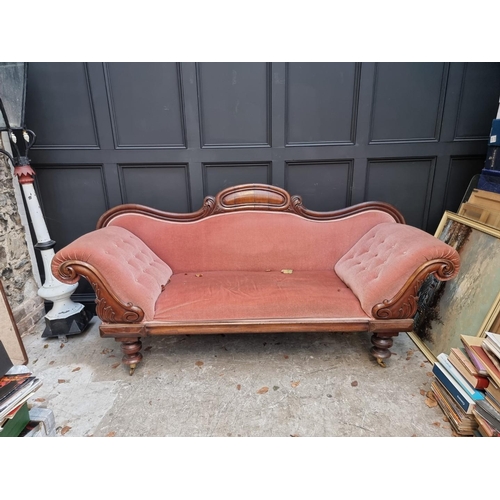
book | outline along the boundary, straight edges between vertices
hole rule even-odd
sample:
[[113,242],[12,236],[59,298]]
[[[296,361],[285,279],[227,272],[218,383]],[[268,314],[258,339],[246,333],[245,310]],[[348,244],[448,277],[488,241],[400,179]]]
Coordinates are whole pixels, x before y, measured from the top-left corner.
[[492,396],[496,401],[500,402],[500,387],[497,386],[494,381],[490,379],[490,382],[488,386],[485,390],[485,394],[488,394]]
[[5,423],[3,427],[0,431],[0,437],[16,437],[20,436],[23,430],[30,421],[29,410],[26,402],[21,405],[14,415]]
[[485,401],[486,401],[492,405],[490,406],[493,406],[497,412],[500,412],[500,403],[494,398],[489,394],[485,394]]
[[473,409],[475,406],[475,401],[471,398],[454,378],[447,371],[439,361],[436,361],[433,366],[432,372],[441,383],[460,406],[466,414],[471,414]]
[[484,389],[488,387],[489,383],[489,379],[485,376],[479,375],[475,367],[465,353],[465,350],[461,350],[457,348],[452,348],[448,357],[450,362],[469,383],[474,389]]
[[4,419],[1,426],[0,427],[0,433],[7,425],[9,420],[12,420],[21,409],[26,403],[26,402],[20,404],[9,412],[4,418]]
[[476,407],[475,405],[475,410],[482,418],[488,422],[491,427],[500,432],[500,412],[496,411],[492,405],[487,402],[488,401],[482,400],[484,401],[478,401]]
[[496,345],[499,350],[500,348],[500,335],[499,333],[489,332],[485,332],[486,337],[490,339]]
[[42,381],[34,376],[31,380],[27,380],[24,384],[10,395],[3,399],[0,403],[0,427],[3,427],[8,414],[15,408],[29,399],[30,396],[42,385]]
[[498,355],[496,354],[495,349],[496,347],[491,343],[490,339],[483,339],[482,345],[483,349],[489,358],[490,360],[497,369],[500,370],[500,359]]
[[5,380],[4,381],[0,380],[0,400],[7,396],[15,389],[16,385],[17,385],[15,381],[11,381]]
[[444,353],[440,353],[437,357],[438,360],[452,377],[453,377],[468,394],[473,400],[477,400],[484,399],[484,394],[481,392],[473,388],[467,381],[450,362],[447,355]]
[[478,428],[478,424],[473,414],[466,414],[461,407],[456,401],[448,392],[444,386],[436,379],[431,384],[431,389],[435,397],[436,401],[445,415],[448,419],[453,429],[457,434],[464,435],[470,435]]
[[490,425],[480,414],[475,411],[474,412],[474,417],[475,417],[478,424],[478,430],[483,437],[500,437],[500,432],[497,431],[492,427]]
[[480,375],[485,376],[489,375],[484,364],[478,356],[467,346],[465,346],[465,349],[468,356],[471,361],[474,365]]
[[484,366],[487,372],[487,375],[494,381],[497,386],[500,386],[500,372],[492,362],[484,350],[482,346],[483,339],[480,337],[476,337],[464,335],[460,335],[460,337],[465,346],[470,348],[469,349],[480,359]]
[[2,405],[2,401],[17,390],[31,378],[27,373],[22,375],[17,375],[5,376],[0,379],[0,406]]
[[464,347],[459,348],[451,348],[449,357],[453,357],[459,360],[470,373],[474,375],[480,375],[477,369],[471,361],[466,352]]

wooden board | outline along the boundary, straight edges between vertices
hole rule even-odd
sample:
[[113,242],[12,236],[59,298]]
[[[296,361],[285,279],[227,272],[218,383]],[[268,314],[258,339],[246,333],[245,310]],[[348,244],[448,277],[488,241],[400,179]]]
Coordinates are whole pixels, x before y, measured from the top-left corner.
[[467,201],[462,203],[459,208],[458,214],[478,222],[488,225],[488,226],[500,229],[500,194],[498,193],[477,189],[473,189]]
[[0,281],[0,340],[3,344],[13,364],[17,365],[22,364],[26,364],[28,360],[27,354],[16,324],[2,284]]
[[[476,221],[496,228],[500,228],[500,211],[497,211],[485,206],[474,204],[470,202],[465,202],[467,203],[462,204],[458,213],[466,217]],[[498,208],[500,209],[500,204]]]
[[482,207],[492,209],[490,210],[500,211],[500,194],[494,192],[477,189],[474,189],[469,197],[468,202]]

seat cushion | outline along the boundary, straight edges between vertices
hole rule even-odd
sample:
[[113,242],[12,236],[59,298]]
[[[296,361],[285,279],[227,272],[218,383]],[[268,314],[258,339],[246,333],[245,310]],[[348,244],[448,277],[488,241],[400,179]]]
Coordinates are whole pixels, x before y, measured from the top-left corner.
[[154,321],[188,321],[247,320],[270,319],[341,319],[366,321],[370,318],[363,311],[358,300],[352,292],[333,271],[298,271],[288,275],[277,271],[264,272],[220,271],[205,272],[187,273],[174,274],[157,300]]

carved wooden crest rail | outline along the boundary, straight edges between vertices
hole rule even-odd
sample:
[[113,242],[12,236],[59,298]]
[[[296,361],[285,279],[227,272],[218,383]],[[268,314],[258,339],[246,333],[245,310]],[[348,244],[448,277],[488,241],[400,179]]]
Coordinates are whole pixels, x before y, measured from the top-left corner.
[[214,197],[210,196],[206,197],[201,208],[195,212],[187,213],[171,213],[136,204],[124,204],[109,210],[98,220],[97,228],[106,227],[113,218],[123,214],[143,214],[163,220],[174,221],[196,221],[216,214],[250,210],[257,210],[294,213],[307,219],[316,220],[333,220],[371,210],[379,210],[388,213],[399,223],[405,223],[402,214],[389,204],[381,202],[366,202],[335,211],[323,212],[317,212],[304,207],[302,199],[299,195],[292,196],[284,189],[274,186],[263,184],[249,184],[238,186],[230,187],[222,191]]

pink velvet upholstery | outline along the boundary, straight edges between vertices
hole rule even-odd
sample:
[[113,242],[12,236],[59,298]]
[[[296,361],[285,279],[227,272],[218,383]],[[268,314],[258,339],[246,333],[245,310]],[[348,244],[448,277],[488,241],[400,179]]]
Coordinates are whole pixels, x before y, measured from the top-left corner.
[[[459,259],[456,251],[436,238],[416,228],[395,222],[392,216],[384,212],[373,210],[336,220],[316,221],[285,212],[245,211],[215,215],[195,222],[170,222],[139,214],[125,214],[112,219],[110,225],[82,236],[56,254],[51,265],[55,277],[62,262],[74,260],[89,264],[102,275],[108,289],[124,304],[128,303],[142,308],[146,322],[179,322],[282,319],[323,319],[333,322],[370,320],[374,306],[396,295],[414,272],[426,261],[441,258],[451,259],[458,271]],[[282,274],[281,269],[293,269],[293,274]]]
[[100,271],[112,290],[124,304],[129,302],[142,308],[145,314],[145,320],[153,319],[155,303],[161,292],[162,285],[166,285],[172,274],[171,268],[156,255],[137,237],[125,229],[118,227],[107,227],[86,234],[77,239],[56,254],[52,262],[52,271],[55,277],[59,277],[58,270],[60,264],[68,260],[77,260],[85,262],[93,266],[96,270]]
[[173,222],[156,220],[146,215],[130,214],[119,216],[111,220],[110,226],[118,226],[126,228],[142,240],[177,273],[181,272],[220,271],[257,271],[289,269],[298,270],[332,270],[336,262],[372,227],[383,222],[396,224],[393,218],[387,213],[373,210],[337,220],[323,221],[308,220],[291,213],[254,211],[220,214],[194,222]]
[[459,257],[457,252],[451,247],[428,233],[407,225],[382,223],[367,232],[335,265],[335,270],[338,275],[354,293],[358,298],[364,311],[370,316],[373,306],[381,302],[385,299],[392,299],[418,267],[427,261],[440,258],[446,258],[452,260],[458,272],[459,264]]
[[459,256],[455,249],[419,229],[405,225],[402,214],[386,203],[365,203],[332,213],[313,212],[302,207],[300,197],[292,197],[285,191],[270,185],[248,184],[228,188],[214,197],[207,197],[202,208],[189,214],[169,213],[138,205],[124,205],[113,208],[100,217],[97,230],[82,236],[58,252],[53,258],[52,273],[66,283],[75,283],[81,275],[91,283],[96,294],[96,312],[101,320],[100,333],[102,337],[113,337],[122,344],[123,362],[133,373],[141,359],[142,337],[186,334],[371,331],[373,347],[369,351],[380,362],[391,356],[392,336],[412,327],[416,295],[423,280],[433,271],[440,280],[452,279],[458,272]]
[[186,273],[174,274],[158,299],[154,321],[174,321],[178,322],[274,319],[328,319],[333,321],[358,320],[366,322],[368,318],[361,308],[358,300],[333,271],[302,271],[285,274],[276,271],[268,272],[249,272],[222,271],[218,272],[203,272],[198,278],[195,273]]

